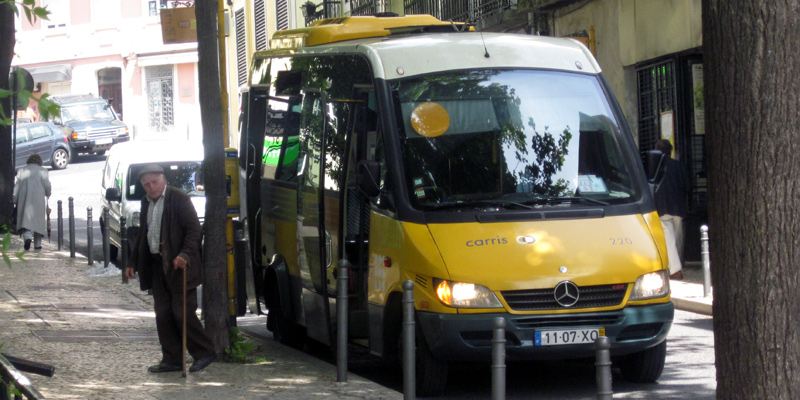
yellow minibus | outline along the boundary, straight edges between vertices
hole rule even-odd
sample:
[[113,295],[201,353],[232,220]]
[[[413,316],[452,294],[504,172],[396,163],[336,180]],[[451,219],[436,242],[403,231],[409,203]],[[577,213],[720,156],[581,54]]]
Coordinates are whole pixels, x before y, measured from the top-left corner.
[[390,360],[400,352],[402,282],[413,280],[417,331],[417,394],[440,395],[446,387],[448,364],[464,361],[490,363],[493,318],[506,319],[507,357],[512,360],[592,358],[594,338],[609,336],[614,361],[628,381],[655,382],[664,368],[667,336],[673,317],[664,240],[647,178],[629,128],[591,53],[575,40],[479,31],[424,15],[329,18],[306,28],[276,32],[269,51],[255,52],[243,101],[240,159],[242,215],[251,246],[258,311],[268,313],[267,328],[281,341],[292,345],[307,339],[330,345],[335,344],[337,268],[341,259],[349,261],[349,341]]

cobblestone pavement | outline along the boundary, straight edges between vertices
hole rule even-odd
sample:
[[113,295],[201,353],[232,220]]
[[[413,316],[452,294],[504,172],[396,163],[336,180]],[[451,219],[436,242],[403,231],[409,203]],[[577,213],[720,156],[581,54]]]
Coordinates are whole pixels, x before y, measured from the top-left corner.
[[[336,384],[335,366],[322,362],[311,356],[269,340],[256,342],[260,345],[257,354],[267,359],[259,363],[243,364],[217,362],[200,372],[182,378],[179,373],[149,374],[145,369],[160,359],[151,298],[139,290],[137,282],[121,285],[119,271],[112,265],[104,270],[101,262],[89,267],[85,258],[69,259],[69,252],[57,252],[54,242],[45,244],[41,252],[27,252],[24,261],[12,258],[12,266],[0,265],[0,345],[4,353],[56,366],[55,375],[50,378],[27,374],[35,386],[47,399],[298,399],[321,398],[352,399],[400,399],[402,394],[351,374],[347,384]],[[21,249],[21,241],[14,237],[11,250]]]

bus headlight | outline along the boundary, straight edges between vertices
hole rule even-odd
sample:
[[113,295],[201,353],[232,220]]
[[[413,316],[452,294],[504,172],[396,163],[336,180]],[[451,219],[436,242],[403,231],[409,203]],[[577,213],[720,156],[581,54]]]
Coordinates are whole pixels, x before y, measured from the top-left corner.
[[663,270],[642,275],[637,280],[635,284],[631,295],[630,300],[640,300],[666,296],[670,292],[668,271]]
[[502,308],[501,304],[493,292],[483,286],[471,283],[455,282],[436,279],[434,283],[437,298],[445,305],[458,308]]

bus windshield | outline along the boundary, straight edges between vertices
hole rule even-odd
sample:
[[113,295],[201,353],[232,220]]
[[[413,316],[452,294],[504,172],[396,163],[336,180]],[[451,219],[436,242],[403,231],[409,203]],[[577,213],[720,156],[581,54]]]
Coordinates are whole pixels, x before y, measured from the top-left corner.
[[424,75],[398,80],[394,86],[402,133],[404,168],[412,204],[419,209],[433,209],[480,203],[503,205],[510,204],[527,207],[568,206],[575,204],[603,205],[628,203],[637,200],[641,192],[638,181],[633,178],[634,161],[622,151],[621,130],[596,75],[534,70],[485,69]]

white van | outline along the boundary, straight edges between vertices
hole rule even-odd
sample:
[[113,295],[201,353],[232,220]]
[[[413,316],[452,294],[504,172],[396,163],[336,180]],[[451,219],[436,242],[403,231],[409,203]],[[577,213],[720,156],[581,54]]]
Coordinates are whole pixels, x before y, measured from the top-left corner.
[[[137,178],[138,172],[145,164],[156,163],[163,167],[169,185],[180,189],[188,193],[202,224],[205,208],[205,195],[202,176],[202,164],[204,153],[202,145],[194,144],[184,141],[138,141],[116,144],[110,149],[103,172],[101,184],[102,212],[108,210],[108,220],[111,259],[115,259],[121,246],[120,231],[120,217],[125,216],[129,238],[134,238],[138,232],[140,203],[145,193]],[[100,215],[101,229],[105,226],[103,214]]]

